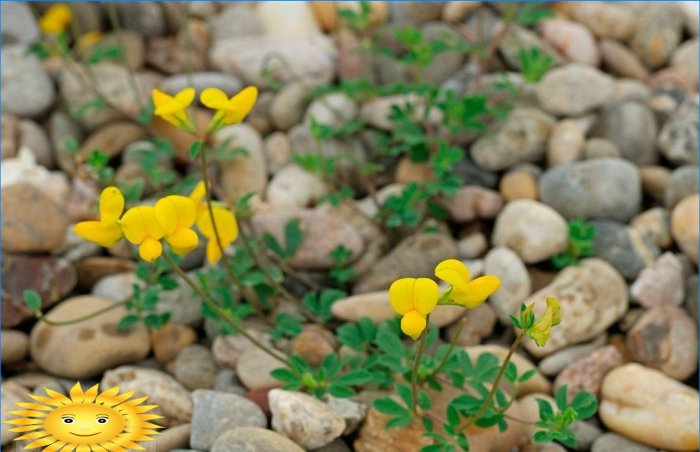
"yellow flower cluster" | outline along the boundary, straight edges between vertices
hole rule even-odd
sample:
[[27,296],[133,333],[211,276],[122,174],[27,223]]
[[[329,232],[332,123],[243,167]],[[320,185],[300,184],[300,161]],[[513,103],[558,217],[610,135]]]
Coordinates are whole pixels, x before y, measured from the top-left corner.
[[491,275],[483,276],[470,281],[469,269],[461,261],[454,259],[449,259],[438,264],[435,270],[436,277],[451,285],[441,296],[436,282],[429,278],[402,278],[394,282],[389,289],[390,304],[396,312],[403,316],[401,322],[401,328],[403,332],[415,340],[420,336],[427,326],[427,316],[438,304],[447,305],[456,305],[471,309],[477,307],[500,287],[500,279]]
[[[225,92],[217,88],[207,88],[200,94],[200,102],[209,108],[217,110],[207,129],[207,133],[212,133],[223,126],[240,123],[249,114],[257,99],[258,91],[255,86],[248,86],[229,99]],[[157,89],[152,90],[152,97],[155,108],[153,113],[171,124],[192,134],[197,134],[196,127],[188,115],[186,111],[195,98],[195,89],[190,87],[183,89],[173,97]]]
[[56,35],[64,32],[71,22],[73,15],[72,11],[69,5],[65,3],[58,3],[47,9],[40,19],[39,24],[41,30],[48,35]]
[[539,320],[535,321],[533,312],[534,308],[534,303],[530,304],[522,313],[520,323],[524,328],[527,335],[534,340],[537,345],[541,347],[544,346],[551,336],[551,331],[552,327],[558,325],[561,321],[561,308],[558,299],[553,297],[547,297],[546,300],[547,307],[545,312]]
[[199,238],[192,228],[196,224],[200,232],[207,240],[207,257],[209,262],[215,264],[220,259],[221,253],[211,219],[212,215],[223,249],[227,248],[238,237],[238,227],[234,214],[221,205],[213,206],[210,214],[204,199],[205,193],[205,186],[201,181],[189,196],[172,195],[159,199],[154,206],[139,206],[129,209],[124,213],[125,202],[122,193],[115,187],[107,187],[102,191],[99,202],[99,220],[79,222],[75,227],[75,232],[81,237],[105,247],[114,246],[123,236],[132,244],[139,246],[139,255],[144,261],[153,262],[163,253],[162,239],[166,242],[175,254],[182,255],[189,253],[198,245]]

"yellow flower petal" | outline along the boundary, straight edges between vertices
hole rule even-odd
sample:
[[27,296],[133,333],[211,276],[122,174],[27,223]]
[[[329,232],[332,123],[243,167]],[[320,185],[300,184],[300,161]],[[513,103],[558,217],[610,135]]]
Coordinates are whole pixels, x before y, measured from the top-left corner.
[[198,236],[192,229],[186,228],[180,228],[173,234],[166,236],[165,239],[175,253],[179,255],[183,255],[188,253],[198,245]]
[[156,203],[154,208],[157,219],[166,237],[174,233],[181,228],[190,228],[194,224],[196,217],[196,212],[195,205],[190,198],[178,195],[171,195],[161,199]]
[[404,333],[410,337],[415,340],[418,339],[420,335],[426,327],[427,323],[426,318],[416,311],[415,310],[409,312],[404,315],[401,321],[401,329]]
[[228,108],[224,109],[226,112],[223,120],[224,124],[236,124],[242,122],[252,109],[257,99],[258,91],[255,86],[248,86],[230,99]]
[[413,297],[414,288],[416,280],[415,278],[402,278],[393,282],[389,289],[389,298],[392,308],[399,314],[404,315],[413,310],[414,310]]
[[412,295],[414,308],[417,312],[424,316],[428,314],[436,307],[439,295],[439,289],[437,283],[431,279],[427,278],[418,278],[415,282]]
[[51,6],[42,16],[39,23],[39,25],[42,31],[47,34],[58,34],[63,32],[67,28],[71,21],[73,16],[71,8],[65,3],[61,3]]
[[[237,222],[234,215],[228,209],[221,207],[213,207],[212,211],[217,230],[220,239],[224,248],[228,247],[238,237],[238,229]],[[206,210],[199,215],[197,221],[197,225],[201,233],[209,240],[216,240],[215,232],[212,226],[211,218],[209,212]]]
[[200,181],[195,187],[191,193],[190,192],[189,198],[197,205],[203,204],[206,193],[205,185],[203,181]]
[[219,247],[215,240],[209,240],[207,244],[206,249],[207,259],[210,264],[213,265],[217,263],[221,257],[221,252]]
[[164,234],[161,227],[158,222],[154,208],[149,206],[139,206],[127,210],[122,219],[122,227],[124,234],[128,241],[134,244],[140,244],[148,238],[158,240],[162,238]]
[[162,246],[161,242],[151,237],[147,237],[139,246],[139,254],[142,259],[148,262],[154,262],[162,253]]
[[453,286],[455,290],[465,290],[470,277],[468,269],[461,261],[454,259],[447,259],[438,264],[435,269],[435,276]]
[[500,279],[491,275],[486,275],[469,282],[464,290],[458,289],[453,290],[450,298],[459,304],[471,309],[477,307],[498,289],[501,283]]
[[202,104],[209,108],[219,110],[227,108],[229,100],[225,92],[217,88],[206,88],[200,95],[200,100]]
[[110,247],[116,244],[122,237],[122,231],[117,223],[107,224],[97,221],[85,221],[75,225],[74,230],[78,236],[104,247]]
[[100,221],[105,224],[113,223],[117,221],[123,212],[125,204],[124,197],[118,188],[111,186],[106,188],[102,191],[99,202]]
[[193,102],[196,94],[194,87],[188,87],[178,92],[175,96],[175,100],[186,108]]
[[554,297],[547,297],[546,300],[547,305],[547,309],[552,311],[552,326],[558,325],[561,321],[561,308],[558,299]]
[[154,114],[158,116],[169,115],[175,115],[184,111],[191,103],[194,98],[194,88],[185,88],[185,89],[176,94],[174,97],[157,89],[152,89],[152,97],[155,108]]

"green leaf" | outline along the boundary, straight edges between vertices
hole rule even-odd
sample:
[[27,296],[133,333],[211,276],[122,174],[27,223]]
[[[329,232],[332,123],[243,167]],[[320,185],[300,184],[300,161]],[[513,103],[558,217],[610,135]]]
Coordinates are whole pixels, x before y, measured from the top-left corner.
[[23,290],[23,299],[26,307],[32,311],[37,312],[41,310],[42,301],[40,295],[35,291],[31,289]]
[[538,405],[539,411],[539,415],[540,419],[545,420],[551,419],[554,414],[551,404],[547,400],[537,398],[536,401]]
[[282,382],[287,383],[298,382],[299,378],[298,375],[286,368],[279,368],[270,372],[270,375],[274,378]]
[[332,396],[340,398],[347,398],[355,396],[356,392],[349,388],[348,387],[335,384],[331,384],[328,389],[328,391]]
[[516,380],[517,376],[517,368],[511,360],[506,366],[504,373],[504,376],[508,382],[513,382]]
[[196,140],[191,146],[189,150],[189,156],[191,160],[195,160],[199,154],[202,150],[203,146],[203,142],[200,140]]
[[263,242],[265,246],[280,257],[285,258],[286,254],[282,247],[277,240],[273,235],[266,231],[265,231],[262,237]]
[[380,412],[389,415],[401,415],[405,413],[407,409],[395,400],[387,397],[388,398],[379,398],[374,401],[374,408]]
[[139,318],[138,316],[133,314],[129,314],[124,317],[118,322],[116,327],[120,332],[129,328],[140,319]]
[[287,222],[284,232],[285,236],[285,241],[286,249],[285,253],[287,258],[292,258],[297,251],[303,240],[304,236],[300,226],[300,219],[296,218]]
[[597,401],[594,395],[590,393],[585,391],[581,391],[575,395],[571,403],[571,407],[577,412],[579,419],[585,419],[589,418],[594,415],[597,410]]
[[371,373],[366,370],[362,369],[356,369],[358,370],[353,370],[338,378],[334,382],[335,384],[349,386],[356,386],[361,385],[369,381],[372,377]]
[[376,341],[376,345],[383,351],[388,355],[397,357],[405,355],[405,349],[400,339],[396,336],[392,334],[385,331],[383,331],[377,335]]
[[531,378],[536,375],[538,369],[534,368],[525,372],[518,378],[518,382],[521,383],[525,382]]
[[403,416],[394,418],[390,420],[386,423],[386,429],[399,428],[404,427],[409,425],[413,422],[413,418],[410,414]]
[[558,388],[555,392],[555,399],[558,410],[562,412],[565,411],[568,406],[567,399],[567,386],[563,385]]

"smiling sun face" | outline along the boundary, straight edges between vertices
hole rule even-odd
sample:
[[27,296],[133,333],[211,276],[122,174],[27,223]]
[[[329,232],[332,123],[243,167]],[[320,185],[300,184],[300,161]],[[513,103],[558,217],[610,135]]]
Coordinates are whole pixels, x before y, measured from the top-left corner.
[[17,426],[10,431],[26,433],[15,440],[33,440],[25,449],[44,447],[43,451],[74,450],[78,452],[101,451],[125,451],[129,449],[144,450],[134,441],[146,441],[154,439],[148,435],[156,435],[160,426],[147,422],[162,416],[146,413],[157,405],[140,405],[147,397],[132,399],[133,391],[119,395],[119,388],[112,388],[98,394],[98,384],[85,391],[84,392],[78,382],[70,391],[70,398],[45,387],[48,397],[29,395],[39,403],[16,403],[25,410],[10,411],[8,413],[23,417],[4,422]]

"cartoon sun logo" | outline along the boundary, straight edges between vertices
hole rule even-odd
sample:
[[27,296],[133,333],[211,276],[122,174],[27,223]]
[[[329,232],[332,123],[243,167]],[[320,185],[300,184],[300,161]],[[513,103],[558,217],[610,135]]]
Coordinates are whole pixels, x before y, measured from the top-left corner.
[[33,440],[25,449],[44,447],[43,451],[48,452],[62,450],[82,452],[99,451],[124,451],[128,449],[145,450],[135,441],[148,441],[153,439],[148,435],[156,435],[161,427],[148,421],[163,417],[153,414],[145,414],[158,405],[141,405],[148,397],[131,399],[135,391],[119,394],[119,388],[115,387],[98,394],[98,384],[83,392],[79,381],[70,389],[70,398],[50,389],[44,388],[49,397],[30,395],[37,403],[18,402],[17,405],[25,409],[8,412],[21,417],[4,422],[17,426],[10,431],[26,433],[15,440]]

